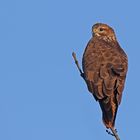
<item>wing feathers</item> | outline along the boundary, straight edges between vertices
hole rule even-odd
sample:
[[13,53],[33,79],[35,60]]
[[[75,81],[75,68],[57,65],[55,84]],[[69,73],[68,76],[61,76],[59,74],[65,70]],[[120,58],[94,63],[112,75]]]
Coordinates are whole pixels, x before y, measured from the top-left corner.
[[103,118],[103,121],[106,127],[109,128],[114,127],[115,123],[115,120],[118,107],[116,103],[114,102],[116,102],[114,96],[111,96],[107,97],[101,100],[99,100],[99,103],[102,110],[103,116],[102,114]]
[[103,116],[103,121],[106,127],[109,128],[114,126],[117,111],[118,105],[119,105],[121,101],[123,88],[124,88],[125,78],[127,71],[127,57],[123,50],[120,48],[118,43],[117,42],[112,45],[111,43],[106,43],[103,41],[96,38],[92,38],[94,39],[91,39],[86,48],[83,57],[83,61],[82,63],[85,76],[85,80],[87,84],[88,89],[93,95],[97,101],[99,101],[100,106],[102,110]]

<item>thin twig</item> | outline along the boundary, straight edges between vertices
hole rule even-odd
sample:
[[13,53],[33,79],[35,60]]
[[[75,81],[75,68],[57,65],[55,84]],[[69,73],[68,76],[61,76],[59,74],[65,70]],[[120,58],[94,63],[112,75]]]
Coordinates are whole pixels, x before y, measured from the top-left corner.
[[76,64],[78,69],[81,75],[83,73],[80,67],[77,59],[76,56],[75,52],[73,52],[72,55],[74,59],[75,63]]
[[72,55],[74,59],[76,65],[80,73],[81,77],[85,80],[84,73],[83,73],[81,68],[80,67],[79,63],[76,57],[76,53],[74,52],[73,51]]
[[111,133],[110,131],[106,130],[106,132],[110,135],[114,136],[116,139],[116,140],[120,140],[120,139],[117,133],[117,130],[113,128],[111,128],[109,129],[113,132]]
[[120,139],[115,129],[114,128],[110,128],[113,134],[116,139],[116,140],[120,140]]

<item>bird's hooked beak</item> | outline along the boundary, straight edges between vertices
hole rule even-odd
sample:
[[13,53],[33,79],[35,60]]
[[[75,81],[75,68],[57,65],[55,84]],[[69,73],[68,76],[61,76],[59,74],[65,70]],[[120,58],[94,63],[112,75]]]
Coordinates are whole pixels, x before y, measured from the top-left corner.
[[97,29],[95,27],[93,30],[93,33],[96,33],[97,31]]
[[100,36],[97,29],[95,27],[92,31],[92,35],[95,35]]

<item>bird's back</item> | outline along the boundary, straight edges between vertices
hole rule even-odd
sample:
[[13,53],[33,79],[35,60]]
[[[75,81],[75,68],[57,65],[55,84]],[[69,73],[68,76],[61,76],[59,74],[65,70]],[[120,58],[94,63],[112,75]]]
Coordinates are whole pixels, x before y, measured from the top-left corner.
[[85,80],[87,84],[88,90],[92,93],[96,100],[98,100],[102,110],[103,114],[103,120],[107,128],[112,127],[114,126],[118,105],[119,105],[121,101],[122,93],[124,86],[125,79],[127,70],[127,57],[123,50],[122,50],[117,42],[107,42],[103,40],[101,40],[95,37],[93,37],[89,42],[85,50],[83,57],[82,64],[85,77]]

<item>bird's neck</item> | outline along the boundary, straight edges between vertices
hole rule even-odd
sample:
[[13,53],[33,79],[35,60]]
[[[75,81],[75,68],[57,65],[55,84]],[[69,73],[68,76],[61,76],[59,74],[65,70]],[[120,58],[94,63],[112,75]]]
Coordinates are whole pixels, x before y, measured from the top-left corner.
[[100,40],[104,40],[106,42],[113,42],[111,43],[115,42],[113,43],[117,42],[116,37],[114,36],[94,36],[92,37],[96,38]]

